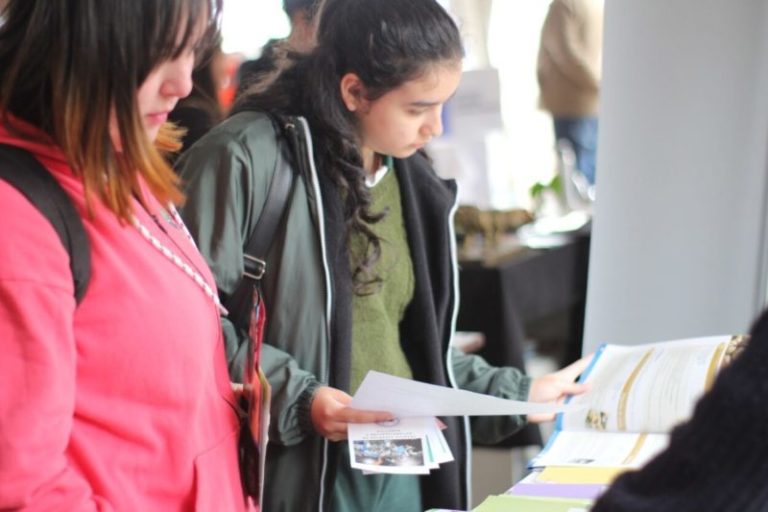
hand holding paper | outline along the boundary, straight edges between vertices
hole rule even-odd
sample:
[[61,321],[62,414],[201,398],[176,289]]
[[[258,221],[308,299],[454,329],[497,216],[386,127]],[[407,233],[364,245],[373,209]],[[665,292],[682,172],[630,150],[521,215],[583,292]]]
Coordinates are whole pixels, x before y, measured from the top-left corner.
[[[349,406],[359,410],[385,410],[397,417],[396,421],[377,425],[349,424],[349,448],[351,466],[368,472],[424,474],[437,467],[441,463],[454,460],[449,447],[438,427],[436,416],[493,415],[551,415],[565,409],[564,405],[556,403],[540,404],[516,401],[414,381],[373,371],[369,371]],[[561,371],[551,386],[544,386],[541,398],[555,400],[575,389],[561,383],[565,378],[573,379],[583,368],[576,364]]]
[[364,410],[388,411],[398,417],[423,416],[476,416],[509,415],[551,414],[564,411],[568,406],[555,403],[544,404],[509,400],[477,393],[424,383],[371,371],[367,375],[349,405],[354,408]]
[[[542,376],[533,380],[529,394],[529,402],[562,404],[567,396],[583,394],[589,389],[589,385],[575,382],[577,377],[582,374],[592,360],[595,355],[589,355],[556,372]],[[539,423],[554,420],[554,414],[537,414],[529,415],[528,420],[534,423]]]
[[318,433],[331,441],[338,441],[347,438],[348,432],[348,424],[353,423],[374,423],[393,419],[393,415],[388,412],[383,412],[379,410],[359,410],[349,407],[352,397],[340,390],[326,386],[317,389],[311,405],[311,417],[313,426]]

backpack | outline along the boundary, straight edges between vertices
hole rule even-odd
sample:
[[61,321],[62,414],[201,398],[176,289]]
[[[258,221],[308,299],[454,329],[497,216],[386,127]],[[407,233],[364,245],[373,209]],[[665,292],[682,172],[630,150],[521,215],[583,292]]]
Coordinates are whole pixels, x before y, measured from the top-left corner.
[[81,219],[71,199],[53,176],[31,153],[23,149],[5,144],[0,144],[0,178],[10,184],[25,196],[48,220],[55,230],[69,255],[70,265],[74,286],[76,303],[80,304],[86,291],[91,273],[90,245]]
[[[81,219],[70,198],[53,176],[30,152],[15,146],[0,143],[0,180],[6,181],[24,195],[49,221],[57,233],[70,258],[70,266],[77,305],[81,302],[86,292],[91,273],[90,245]],[[293,187],[293,173],[282,164],[276,184],[270,190],[264,210],[246,247],[246,274],[239,284],[238,290],[233,296],[235,304],[228,304],[238,324],[247,324],[249,306],[243,307],[243,294],[249,297],[253,281],[245,276],[255,276],[257,282],[265,270],[264,259],[282,217]],[[306,149],[302,131],[297,129],[298,121],[294,118],[270,115],[282,139],[287,145],[283,150],[290,161],[295,163]]]

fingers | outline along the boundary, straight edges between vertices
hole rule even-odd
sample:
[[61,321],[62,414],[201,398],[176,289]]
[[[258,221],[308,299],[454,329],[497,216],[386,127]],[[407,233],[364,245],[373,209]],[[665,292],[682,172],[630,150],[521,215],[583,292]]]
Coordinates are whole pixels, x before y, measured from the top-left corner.
[[534,414],[528,415],[527,419],[531,423],[536,423],[534,424],[549,422],[554,421],[556,416],[554,413],[542,413],[540,414]]
[[589,384],[583,384],[572,382],[561,383],[561,392],[565,395],[579,395],[584,393],[590,389]]
[[320,433],[324,437],[331,441],[341,441],[347,439],[348,436],[347,427],[348,424],[343,422],[332,422],[327,424],[328,430]]
[[341,408],[332,418],[328,418],[321,424],[317,426],[323,429],[319,433],[331,441],[340,441],[348,438],[348,425],[351,423],[373,423],[393,420],[394,416],[388,412],[374,411],[366,411],[349,408]]
[[[564,402],[565,397],[571,395],[579,395],[588,391],[592,387],[588,384],[583,384],[572,382],[561,381],[556,383],[558,397],[553,400],[543,400],[546,402],[554,401],[554,403],[560,404]],[[528,414],[528,421],[531,423],[541,423],[554,421],[556,416],[554,413]]]
[[556,373],[560,375],[569,381],[575,380],[588,366],[592,360],[594,353],[584,357],[565,367],[557,372]]
[[352,423],[371,423],[389,421],[395,417],[390,413],[382,411],[367,411],[351,408],[347,406],[351,400],[350,396],[342,391],[326,386],[317,389],[311,405],[311,417],[313,425],[317,433],[332,441],[339,441],[347,438],[347,424]]
[[529,393],[528,400],[532,402],[546,403],[558,401],[568,395],[577,395],[582,394],[591,389],[591,385],[587,383],[578,383],[564,379],[561,375],[550,374],[533,380]]
[[394,417],[391,413],[382,411],[367,411],[345,407],[339,411],[338,416],[337,414],[338,419],[347,423],[374,423],[378,422],[391,421]]

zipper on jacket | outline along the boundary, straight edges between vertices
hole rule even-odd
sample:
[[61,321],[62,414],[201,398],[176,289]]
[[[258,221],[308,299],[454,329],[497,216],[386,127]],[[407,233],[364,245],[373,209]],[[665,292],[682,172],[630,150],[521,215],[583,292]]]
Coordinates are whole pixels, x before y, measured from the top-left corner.
[[[303,117],[298,117],[305,135],[306,147],[306,153],[311,173],[312,188],[317,198],[317,210],[322,262],[325,280],[326,300],[326,336],[328,341],[326,373],[324,377],[325,381],[329,381],[330,374],[331,336],[332,295],[329,265],[326,258],[326,241],[322,198],[317,171],[313,156],[313,148],[310,130],[306,121]],[[318,511],[322,512],[325,499],[325,484],[327,473],[329,443],[327,439],[323,437],[323,453],[318,506]]]
[[[458,184],[456,184],[457,190],[453,205],[448,216],[448,225],[451,263],[453,282],[453,309],[451,317],[449,335],[448,345],[446,353],[446,367],[449,381],[451,386],[455,389],[459,389],[455,377],[452,362],[451,351],[457,320],[459,309],[459,277],[457,247],[454,226],[454,218],[458,205]],[[465,493],[467,502],[465,506],[470,507],[472,502],[472,470],[471,466],[472,454],[471,433],[469,419],[466,415],[461,417],[464,424],[464,437],[466,457],[465,464]]]

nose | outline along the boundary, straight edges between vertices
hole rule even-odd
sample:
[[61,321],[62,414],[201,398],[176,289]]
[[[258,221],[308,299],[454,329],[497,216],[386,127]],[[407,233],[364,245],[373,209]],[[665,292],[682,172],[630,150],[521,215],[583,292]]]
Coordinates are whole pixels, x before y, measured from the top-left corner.
[[424,127],[424,131],[428,134],[430,138],[437,137],[443,134],[442,113],[442,105],[441,105],[432,111]]
[[168,63],[167,72],[163,85],[162,93],[166,96],[171,97],[182,98],[187,96],[191,93],[193,86],[192,75],[195,61],[194,54],[190,52],[189,54],[183,54]]

